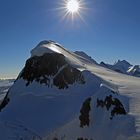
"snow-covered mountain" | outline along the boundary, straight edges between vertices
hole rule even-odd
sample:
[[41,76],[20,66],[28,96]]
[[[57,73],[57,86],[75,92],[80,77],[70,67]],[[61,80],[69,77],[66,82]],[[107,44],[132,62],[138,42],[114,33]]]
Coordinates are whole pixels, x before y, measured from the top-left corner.
[[114,65],[103,63],[105,62],[101,62],[100,65],[104,67],[108,68],[121,73],[133,76],[140,77],[140,66],[138,65],[134,65],[136,66],[131,65],[130,63],[125,60],[120,61],[122,60],[118,60]]
[[119,60],[113,65],[107,64],[103,62],[100,63],[100,65],[108,68],[118,72],[126,74],[128,70],[132,65],[128,62],[125,60],[121,60],[123,61]]
[[128,73],[133,76],[140,77],[140,65],[134,65],[136,66],[131,66],[127,72]]
[[129,140],[132,138],[139,136],[140,130],[140,78],[132,77],[112,71],[112,70],[102,67],[95,63],[91,62],[88,58],[67,50],[61,45],[52,41],[41,41],[31,52],[31,57],[26,61],[25,65],[14,84],[10,89],[4,98],[0,106],[1,111],[0,116],[0,138],[3,140],[15,139],[13,140]]

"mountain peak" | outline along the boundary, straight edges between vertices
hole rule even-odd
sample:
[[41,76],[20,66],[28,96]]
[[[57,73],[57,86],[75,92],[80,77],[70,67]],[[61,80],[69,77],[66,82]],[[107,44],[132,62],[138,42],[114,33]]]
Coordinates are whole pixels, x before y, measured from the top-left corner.
[[[85,53],[82,52],[78,55],[64,48],[60,45],[53,41],[41,41],[31,52],[32,56],[26,61],[25,66],[20,73],[13,85],[1,100],[0,108],[1,112],[0,119],[1,123],[0,130],[0,138],[6,140],[10,138],[31,140],[36,139],[43,140],[41,139],[52,140],[56,139],[79,140],[94,140],[92,139],[101,140],[119,140],[120,137],[124,136],[125,140],[130,136],[135,135],[137,130],[139,134],[140,127],[139,120],[140,117],[138,108],[139,104],[140,79],[123,75],[101,67],[97,64],[90,61],[91,57],[86,58]],[[108,65],[114,70],[119,71],[125,71],[125,65],[115,66]],[[134,75],[138,75],[137,71]],[[121,61],[117,62],[121,64]]]
[[44,40],[40,42],[39,43],[37,46],[41,46],[47,44],[51,43],[50,42],[49,40]]
[[61,50],[63,47],[59,44],[54,41],[50,40],[44,40],[40,42],[35,48],[31,50],[31,54],[32,58],[34,56],[41,56],[45,54],[46,53],[60,53],[61,54],[62,53]]
[[123,65],[132,66],[128,61],[124,60],[119,60],[113,65]]
[[80,51],[75,51],[74,53],[82,57],[83,57],[93,63],[97,64],[97,62],[90,56],[85,53],[86,52]]

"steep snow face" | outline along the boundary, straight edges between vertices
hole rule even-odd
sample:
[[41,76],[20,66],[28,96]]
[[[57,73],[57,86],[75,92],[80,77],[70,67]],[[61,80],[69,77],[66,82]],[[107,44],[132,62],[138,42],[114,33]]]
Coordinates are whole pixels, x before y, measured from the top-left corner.
[[80,56],[85,58],[86,59],[90,62],[95,63],[93,64],[97,64],[97,63],[92,57],[87,55],[85,52],[81,51],[75,51],[74,53]]
[[32,50],[31,58],[29,58],[20,74],[4,100],[3,104],[8,103],[2,110],[0,114],[0,138],[7,140],[11,138],[19,140],[23,139],[30,140],[52,140],[56,139],[65,140],[63,139],[72,140],[106,140],[121,140],[118,138],[123,138],[123,140],[127,140],[132,136],[140,133],[140,112],[138,106],[140,106],[140,79],[122,74],[113,71],[90,62],[85,58],[67,50],[60,45],[52,41],[42,41],[36,48]]

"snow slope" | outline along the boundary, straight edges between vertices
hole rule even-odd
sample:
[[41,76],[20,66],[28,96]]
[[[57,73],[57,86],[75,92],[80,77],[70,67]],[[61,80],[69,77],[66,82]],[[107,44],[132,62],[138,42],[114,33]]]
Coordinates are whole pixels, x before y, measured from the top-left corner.
[[11,139],[22,140],[38,140],[36,139],[51,140],[57,139],[60,140],[105,140],[127,140],[135,138],[140,135],[140,78],[125,75],[111,70],[91,62],[85,58],[67,50],[59,44],[52,41],[41,41],[31,52],[31,57],[27,61],[17,80],[9,91],[6,101],[7,105],[2,110],[0,114],[0,138],[6,140]]

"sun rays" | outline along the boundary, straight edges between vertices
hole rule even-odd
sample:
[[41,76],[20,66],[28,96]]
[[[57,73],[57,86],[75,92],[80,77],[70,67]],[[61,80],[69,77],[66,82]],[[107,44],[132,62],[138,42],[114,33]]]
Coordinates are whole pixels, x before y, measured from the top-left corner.
[[61,20],[69,19],[73,21],[72,22],[77,19],[80,18],[85,24],[85,21],[82,14],[83,13],[84,13],[86,9],[85,5],[87,4],[83,1],[85,0],[62,0],[60,4],[59,2],[59,7],[55,9],[53,9],[61,12],[61,16],[62,16]]

